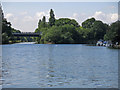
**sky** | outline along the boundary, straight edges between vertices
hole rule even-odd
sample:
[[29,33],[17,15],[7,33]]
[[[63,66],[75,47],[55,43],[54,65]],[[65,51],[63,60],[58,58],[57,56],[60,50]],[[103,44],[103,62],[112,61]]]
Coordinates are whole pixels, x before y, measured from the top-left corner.
[[2,6],[4,14],[4,17],[7,18],[8,21],[11,22],[13,28],[18,29],[16,30],[21,30],[23,32],[34,32],[38,25],[38,21],[40,18],[41,20],[43,16],[46,16],[46,21],[48,22],[49,17],[49,13],[50,9],[53,9],[55,16],[56,19],[63,18],[67,18],[74,19],[81,25],[82,22],[89,18],[93,17],[97,20],[100,20],[104,22],[105,23],[109,24],[118,20],[118,5],[117,0],[115,1],[117,2],[8,2],[5,0],[6,2],[2,2]]

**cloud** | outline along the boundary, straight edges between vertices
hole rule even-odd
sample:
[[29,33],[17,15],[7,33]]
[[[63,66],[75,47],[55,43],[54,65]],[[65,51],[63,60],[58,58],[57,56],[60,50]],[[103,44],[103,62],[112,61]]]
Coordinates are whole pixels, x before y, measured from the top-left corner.
[[23,18],[23,22],[29,22],[34,20],[34,18],[30,16],[26,16]]
[[70,16],[65,16],[67,17],[62,16],[60,17],[56,17],[56,19],[63,18],[75,19],[80,25],[82,25],[80,24],[88,18],[86,14],[84,13],[79,13],[81,14],[77,13],[74,13]]
[[16,15],[13,17],[14,18],[9,21],[11,22],[13,27],[25,32],[32,32],[37,28],[38,20],[43,18],[43,16],[46,16],[46,21],[48,21],[49,17],[49,12],[47,11],[43,11],[45,12],[37,12],[33,15],[28,15],[28,13],[26,12],[22,12],[18,14],[20,15]]
[[73,16],[74,18],[78,18],[78,14],[77,13],[73,13]]
[[45,16],[45,12],[37,12],[36,15],[38,18],[42,19],[43,16]]
[[12,13],[8,13],[5,15],[5,19],[6,18],[8,22],[11,22],[11,24],[17,23],[18,22],[18,18],[13,14]]
[[5,15],[5,18],[9,19],[13,17],[14,15],[11,13],[9,13]]
[[105,16],[105,14],[103,12],[99,11],[97,12],[95,12],[94,17],[99,18],[104,18]]
[[107,17],[106,14],[100,11],[97,11],[97,13],[96,11],[92,17],[94,17],[96,19],[102,20],[106,20]]
[[[7,13],[5,16],[5,18],[12,23],[12,27],[13,27],[22,31],[29,32],[29,31],[31,32],[35,30],[37,28],[38,20],[43,18],[44,15],[46,18],[47,23],[49,20],[50,15],[49,17],[49,11],[39,11],[37,12],[33,15],[29,15],[27,12],[23,12],[19,13],[19,15],[14,14],[10,13]],[[105,23],[109,24],[118,20],[118,14],[116,13],[105,13],[101,11],[97,11],[95,12],[91,15],[90,15],[86,13],[78,13],[74,12],[72,15],[64,17],[65,16],[61,16],[57,17],[59,16],[55,14],[55,18],[57,19],[62,18],[66,18],[75,19],[81,26],[81,23],[89,18],[94,17],[95,19],[103,21]]]
[[110,23],[114,22],[118,20],[118,14],[116,13],[109,13],[107,14],[101,11],[96,11],[98,12],[95,12],[93,16],[91,16],[106,23]]
[[111,21],[117,21],[118,19],[118,14],[116,13],[112,14],[110,14],[111,18]]
[[81,25],[81,23],[87,19],[88,17],[86,13],[82,13],[78,14],[79,13],[73,13],[71,17],[69,18],[74,19]]
[[105,13],[101,11],[96,11],[95,14],[94,12],[92,16],[91,16],[85,13],[79,13],[81,14],[76,13],[72,13],[74,14],[70,17],[68,18],[75,19],[81,26],[81,23],[88,19],[88,18],[92,18],[93,16],[96,20],[100,20],[104,22],[105,23],[109,24],[114,22],[118,20],[118,14],[116,13]]
[[49,11],[45,11],[47,12],[37,12],[35,16],[36,19],[42,19],[44,15],[46,18],[47,23],[49,20]]

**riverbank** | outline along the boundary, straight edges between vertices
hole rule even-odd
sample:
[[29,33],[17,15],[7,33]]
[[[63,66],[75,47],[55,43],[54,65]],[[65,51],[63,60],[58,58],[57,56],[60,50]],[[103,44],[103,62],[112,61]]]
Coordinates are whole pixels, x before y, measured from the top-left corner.
[[[109,46],[106,48],[115,49],[120,49],[120,45],[115,45],[111,46]],[[96,44],[88,44],[85,46],[98,46]],[[107,47],[105,46],[101,46],[104,47]],[[100,46],[98,47],[102,47]]]
[[114,49],[120,49],[120,45],[112,45],[114,46],[110,46],[107,48]]
[[22,41],[8,41],[10,42],[5,42],[3,43],[2,41],[2,45],[6,44],[10,44],[19,43]]
[[[10,44],[40,44],[36,42],[9,42],[11,43],[7,43]],[[116,49],[120,49],[120,45],[115,45],[111,46],[105,48]],[[96,44],[84,44],[82,45],[91,46],[96,46]],[[48,44],[56,44],[54,43],[45,43]],[[104,46],[98,46],[101,47],[106,47]],[[72,43],[75,44],[77,43]],[[4,43],[3,45],[5,45]]]

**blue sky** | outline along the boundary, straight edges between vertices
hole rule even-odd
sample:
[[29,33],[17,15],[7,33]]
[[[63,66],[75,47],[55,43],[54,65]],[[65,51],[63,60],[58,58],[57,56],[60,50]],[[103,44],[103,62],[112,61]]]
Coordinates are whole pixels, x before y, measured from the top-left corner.
[[54,10],[55,16],[57,19],[62,17],[65,18],[69,18],[77,20],[79,23],[80,24],[85,20],[89,18],[94,17],[98,20],[102,20],[105,23],[109,23],[109,24],[117,20],[118,14],[117,16],[118,10],[118,5],[117,0],[116,1],[116,2],[82,2],[2,2],[2,7],[4,12],[4,16],[8,19],[7,20],[11,22],[13,27],[20,30],[24,32],[30,32],[34,31],[37,27],[38,20],[42,18],[45,15],[48,22],[49,14],[49,10],[52,9]]

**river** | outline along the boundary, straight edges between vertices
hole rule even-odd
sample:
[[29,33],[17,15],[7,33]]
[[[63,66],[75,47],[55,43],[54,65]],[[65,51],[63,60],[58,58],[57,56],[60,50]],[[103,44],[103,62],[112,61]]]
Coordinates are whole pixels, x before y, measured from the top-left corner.
[[22,43],[20,44],[15,44],[3,45],[2,48],[2,71],[3,69],[2,75],[3,73],[2,81],[3,85],[1,86],[4,88],[117,88],[118,86],[118,50],[114,49],[109,49],[105,47],[93,46],[88,46],[80,44],[40,44],[26,43]]

